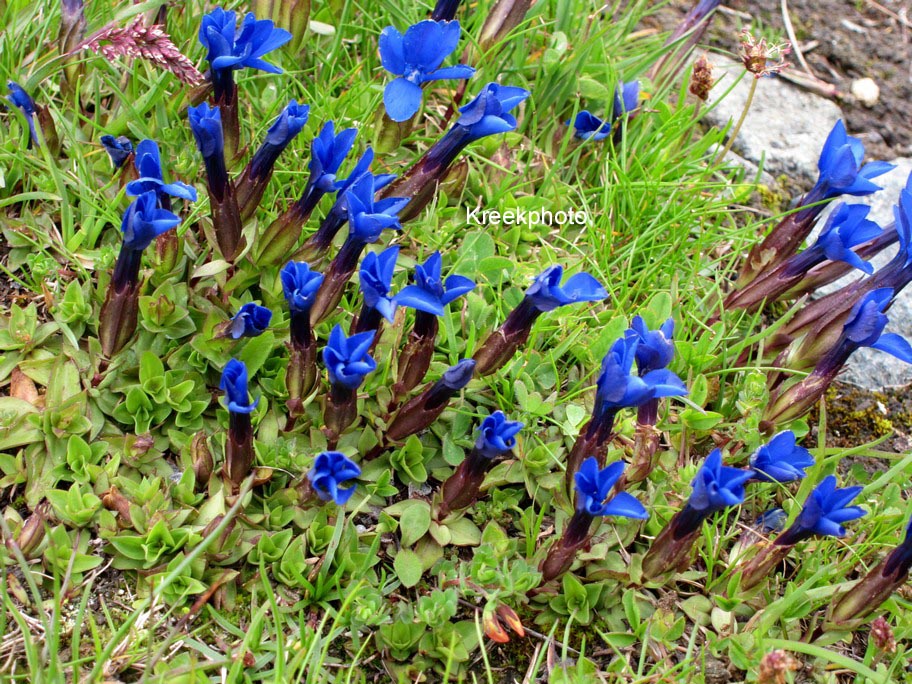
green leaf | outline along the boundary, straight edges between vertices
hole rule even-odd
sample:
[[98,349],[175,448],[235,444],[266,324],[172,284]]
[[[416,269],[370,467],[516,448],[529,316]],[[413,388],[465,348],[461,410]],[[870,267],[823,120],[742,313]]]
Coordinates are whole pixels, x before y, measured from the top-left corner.
[[422,573],[422,563],[420,557],[414,552],[408,549],[401,549],[395,558],[394,563],[394,569],[398,578],[406,588],[414,587],[420,581]]
[[481,531],[475,523],[469,518],[464,517],[447,524],[450,534],[450,543],[456,546],[476,546],[481,543],[482,535]]
[[406,509],[403,513],[400,519],[400,527],[401,541],[402,545],[407,547],[411,546],[427,533],[431,523],[431,515],[429,503],[423,501],[419,501],[414,505]]
[[686,409],[680,415],[681,420],[688,428],[699,431],[703,431],[708,430],[722,422],[724,417],[720,413],[709,411],[703,412],[693,409]]
[[591,78],[585,77],[580,77],[578,83],[579,93],[583,98],[605,102],[609,101],[613,99],[613,93],[603,84]]

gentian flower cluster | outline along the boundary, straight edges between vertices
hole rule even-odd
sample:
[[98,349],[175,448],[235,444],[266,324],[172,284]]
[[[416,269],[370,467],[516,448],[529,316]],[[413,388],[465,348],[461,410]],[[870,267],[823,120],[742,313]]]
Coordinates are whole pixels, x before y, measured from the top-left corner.
[[401,225],[396,215],[400,209],[410,201],[406,198],[394,197],[376,200],[376,177],[367,172],[353,183],[344,195],[347,207],[350,228],[348,237],[337,255],[329,267],[322,287],[318,293],[312,312],[312,322],[316,323],[322,320],[338,305],[346,284],[356,270],[358,261],[366,245],[378,241],[384,229],[401,230]]
[[838,337],[833,341],[825,337],[811,338],[797,350],[796,358],[812,362],[817,357],[813,372],[807,377],[783,389],[777,390],[771,397],[764,418],[767,425],[774,425],[800,416],[816,403],[836,377],[851,355],[861,347],[870,347],[890,354],[907,363],[912,363],[912,345],[898,334],[883,332],[889,320],[885,312],[893,300],[894,292],[891,288],[881,288],[864,294],[853,308]]
[[864,205],[848,205],[840,202],[829,215],[818,238],[813,245],[759,275],[744,288],[733,290],[726,299],[726,307],[754,310],[765,302],[771,302],[790,292],[801,292],[806,280],[812,289],[818,286],[811,276],[811,271],[826,262],[841,262],[870,274],[874,267],[859,256],[853,248],[878,238],[883,232],[876,223],[866,218],[871,208]]
[[[593,455],[602,462],[611,437],[617,412],[625,408],[641,407],[663,397],[682,396],[687,393],[686,387],[677,375],[665,368],[658,368],[634,375],[632,371],[639,347],[643,344],[636,329],[632,329],[614,343],[603,360],[601,373],[598,379],[595,402],[592,418],[583,428],[568,457],[567,482],[569,491],[572,479],[586,455]],[[660,335],[648,336],[644,342],[650,351],[640,354],[645,363],[655,363],[668,353],[661,328]],[[637,323],[641,331],[646,331],[642,323]],[[672,328],[666,328],[670,334]]]
[[321,259],[332,244],[335,237],[341,229],[349,220],[349,190],[355,182],[368,175],[373,176],[375,194],[396,178],[392,174],[371,175],[369,170],[374,158],[374,152],[369,146],[346,178],[334,183],[337,191],[337,199],[317,230],[305,243],[299,253],[305,258],[311,260]]
[[253,13],[247,13],[238,28],[235,12],[217,8],[203,16],[199,33],[199,41],[207,50],[206,58],[210,66],[210,77],[214,91],[214,100],[223,112],[226,146],[229,157],[233,157],[238,147],[239,134],[237,92],[234,81],[234,71],[244,68],[251,68],[275,74],[282,73],[281,69],[262,59],[265,55],[288,42],[292,36],[285,30],[275,28],[272,20],[257,20]]
[[860,140],[848,135],[842,121],[837,121],[824,144],[818,163],[819,177],[814,186],[798,203],[799,210],[787,216],[748,255],[735,288],[741,289],[764,272],[775,267],[795,253],[810,233],[815,219],[823,209],[827,202],[841,195],[866,196],[880,189],[872,180],[892,169],[893,165],[883,162],[863,163],[864,147]]
[[[338,171],[352,149],[357,133],[356,128],[344,129],[336,135],[334,121],[327,121],[312,142],[312,152],[309,164],[310,177],[302,195],[294,202],[272,223],[261,238],[257,259],[257,263],[277,263],[293,250],[299,239],[301,228],[309,218],[321,199],[328,194],[334,193],[348,185],[368,170],[359,161],[348,180],[337,180]],[[345,213],[340,224],[338,217],[329,217],[323,222],[328,226],[317,232],[309,241],[315,243],[310,251],[319,256],[331,245],[332,239],[348,217]],[[366,152],[362,159],[367,159],[369,165],[372,155]],[[304,252],[300,257],[310,256]]]
[[468,79],[476,72],[473,68],[462,64],[450,67],[440,68],[443,61],[455,50],[459,40],[461,28],[458,21],[440,21],[431,20],[420,22],[408,28],[404,35],[391,25],[387,27],[380,33],[379,50],[383,67],[397,77],[387,85],[384,91],[384,101],[388,115],[394,121],[400,122],[408,120],[417,113],[421,105],[423,84],[431,81],[447,79]]

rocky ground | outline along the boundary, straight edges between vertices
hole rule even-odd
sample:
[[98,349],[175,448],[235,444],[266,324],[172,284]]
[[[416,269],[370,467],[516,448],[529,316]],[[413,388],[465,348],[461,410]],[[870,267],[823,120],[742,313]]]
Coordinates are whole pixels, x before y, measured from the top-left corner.
[[[855,200],[872,205],[871,218],[884,225],[893,220],[893,206],[912,169],[912,124],[908,106],[912,92],[912,2],[905,0],[732,0],[719,9],[708,38],[718,81],[714,95],[733,89],[727,98],[713,107],[707,117],[711,124],[724,126],[740,117],[751,84],[736,58],[739,31],[747,27],[763,35],[794,39],[796,49],[787,57],[793,64],[784,76],[760,81],[751,110],[733,145],[733,151],[751,167],[762,166],[762,180],[797,197],[815,181],[818,152],[837,117],[842,117],[850,133],[864,141],[869,159],[884,159],[897,167],[878,181],[885,189],[872,197]],[[856,353],[841,382],[828,394],[829,438],[833,446],[852,446],[890,434],[881,448],[896,452],[912,449],[912,367],[882,353],[865,349]],[[890,330],[912,338],[912,292],[904,293],[890,311]],[[664,28],[672,26],[693,3],[677,2],[660,21]],[[874,261],[878,266],[890,258],[891,249]]]

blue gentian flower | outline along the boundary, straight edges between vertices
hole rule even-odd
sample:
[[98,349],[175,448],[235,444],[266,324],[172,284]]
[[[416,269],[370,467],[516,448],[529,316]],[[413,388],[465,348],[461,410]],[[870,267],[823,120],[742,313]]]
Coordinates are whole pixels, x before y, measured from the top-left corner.
[[796,436],[791,430],[781,432],[773,437],[769,443],[758,448],[750,457],[750,466],[754,473],[753,479],[761,481],[785,483],[802,479],[806,476],[804,469],[813,466],[815,462],[808,450],[796,445]]
[[250,173],[252,177],[262,177],[270,172],[279,156],[293,139],[297,136],[306,123],[309,115],[309,107],[305,105],[300,105],[293,98],[276,119],[269,129],[265,140],[252,158],[250,164]]
[[458,21],[441,22],[426,20],[409,27],[404,36],[393,26],[384,27],[379,40],[379,50],[382,64],[385,69],[398,77],[389,83],[384,90],[384,102],[388,114],[392,120],[399,122],[408,120],[419,110],[422,98],[421,84],[434,80],[470,78],[475,72],[473,68],[462,64],[450,67],[440,68],[445,58],[456,49],[460,34],[460,26]]
[[444,282],[441,278],[442,258],[440,252],[434,252],[423,265],[419,264],[415,269],[415,284],[407,286],[396,295],[395,300],[397,304],[408,307],[437,316],[443,316],[446,305],[474,289],[476,283],[465,277],[451,274]]
[[367,172],[354,182],[345,194],[344,199],[348,213],[350,228],[350,239],[363,243],[372,243],[377,241],[384,229],[401,230],[401,224],[396,214],[408,203],[409,199],[395,197],[375,200],[376,188],[376,177]]
[[115,169],[121,168],[125,162],[133,152],[134,148],[132,142],[125,136],[119,136],[116,138],[111,135],[103,135],[100,139],[101,143],[110,157]]
[[863,165],[864,153],[864,144],[857,138],[848,136],[843,122],[839,119],[834,126],[827,138],[818,161],[819,177],[809,195],[815,201],[832,198],[842,194],[862,196],[871,194],[882,188],[869,180],[890,171],[895,166],[885,162],[873,162]]
[[578,112],[573,123],[574,129],[574,136],[579,139],[586,140],[590,139],[598,141],[606,138],[611,134],[612,128],[612,120],[605,121],[585,109]]
[[828,536],[843,537],[846,533],[842,523],[863,517],[867,513],[861,507],[847,505],[863,490],[861,486],[850,487],[841,489],[837,488],[835,476],[829,475],[810,494],[800,514],[790,528],[777,538],[776,545],[792,544],[814,536]]
[[[367,174],[374,159],[374,153],[371,147],[368,147],[362,155],[347,177],[344,180],[336,181],[335,186],[341,197],[353,184],[363,176]],[[395,174],[374,174],[374,186],[375,192],[380,190],[396,178]],[[344,205],[344,201],[336,203]]]
[[325,193],[333,192],[339,188],[341,184],[336,182],[336,175],[341,165],[351,150],[357,133],[355,128],[344,129],[337,136],[334,131],[334,121],[327,121],[312,144],[312,155],[309,164],[311,175],[309,183]]
[[509,112],[523,101],[530,95],[529,91],[519,87],[503,86],[493,82],[487,84],[476,98],[460,108],[461,115],[455,125],[460,128],[464,140],[463,144],[491,135],[512,131],[516,128],[517,120]]
[[224,143],[220,111],[218,107],[211,107],[206,101],[197,106],[188,108],[188,115],[192,131],[197,144],[198,148],[205,160],[218,156],[224,156]]
[[377,365],[373,358],[368,353],[374,339],[374,332],[370,331],[346,337],[341,327],[337,324],[331,332],[326,346],[323,350],[323,359],[328,371],[331,384],[341,386],[351,390],[357,389],[363,382],[366,375],[375,370]]
[[122,218],[123,245],[125,249],[140,252],[147,247],[161,234],[177,226],[180,222],[180,218],[171,212],[160,208],[155,191],[151,191],[140,194],[130,205]]
[[293,36],[287,31],[275,28],[272,20],[257,20],[252,12],[246,14],[240,27],[237,27],[236,15],[234,11],[227,11],[222,8],[216,8],[203,16],[198,36],[200,42],[207,50],[206,58],[213,72],[238,69],[247,67],[275,74],[283,73],[281,69],[261,59],[266,54],[288,42]]
[[598,301],[607,298],[608,294],[602,285],[592,276],[586,273],[578,273],[569,277],[563,287],[559,285],[563,274],[563,267],[555,264],[544,271],[525,292],[525,296],[539,312],[546,312],[551,311],[561,306],[588,301]]
[[248,373],[245,363],[236,359],[231,359],[223,370],[220,385],[220,389],[225,392],[225,397],[228,410],[233,413],[250,414],[257,406],[259,399],[250,404],[248,390]]
[[890,354],[907,363],[912,363],[912,345],[897,333],[882,333],[889,320],[883,312],[889,305],[893,296],[893,290],[889,288],[880,288],[864,295],[852,310],[843,329],[843,336],[853,345],[873,348]]
[[911,519],[906,529],[904,540],[889,554],[884,565],[883,575],[891,575],[907,573],[912,565],[912,521]]
[[391,283],[399,251],[398,246],[392,246],[378,254],[371,252],[366,255],[362,261],[359,273],[360,287],[366,308],[374,309],[392,323],[396,307],[396,303],[391,294]]
[[457,391],[463,389],[471,380],[473,376],[476,363],[471,359],[462,359],[453,366],[449,367],[443,374],[438,382],[440,386],[451,391]]
[[452,21],[455,17],[457,11],[462,0],[437,0],[431,15],[431,19],[435,21]]
[[642,504],[633,496],[625,492],[619,492],[611,499],[606,501],[616,482],[622,475],[625,465],[622,461],[613,462],[600,471],[596,457],[588,457],[581,465],[575,476],[577,508],[591,516],[620,516],[637,519],[645,519],[649,516]]
[[321,452],[317,457],[313,467],[307,474],[308,480],[320,499],[327,501],[332,501],[341,506],[347,503],[355,491],[355,486],[344,489],[340,488],[341,485],[360,476],[361,472],[360,467],[340,452],[334,451]]
[[787,522],[788,516],[782,508],[773,508],[763,513],[755,520],[754,527],[756,530],[765,535],[778,532],[782,530]]
[[674,373],[666,369],[652,370],[641,376],[631,374],[639,343],[635,335],[619,339],[614,343],[603,361],[600,377],[597,382],[596,409],[599,414],[615,411],[621,408],[638,407],[655,398],[686,395],[687,391],[682,380]]
[[633,319],[628,334],[635,336],[638,342],[635,353],[635,359],[639,374],[642,376],[652,371],[664,369],[668,366],[674,356],[674,344],[673,340],[674,324],[673,318],[669,318],[656,330],[650,330],[641,316],[637,315]]
[[476,451],[485,458],[492,459],[496,458],[511,451],[515,445],[515,435],[525,426],[521,421],[508,421],[503,411],[496,411],[483,420],[478,430],[478,437],[475,444]]
[[573,123],[575,137],[584,140],[592,139],[598,141],[606,138],[611,134],[614,124],[625,114],[632,112],[637,108],[639,99],[639,81],[635,81],[625,84],[621,82],[616,88],[611,111],[606,121],[586,110],[579,111]]
[[829,216],[822,231],[814,244],[785,263],[783,275],[789,277],[805,273],[812,268],[826,260],[835,261],[843,261],[869,274],[874,272],[873,266],[859,257],[851,248],[873,239],[883,232],[877,223],[866,219],[871,207],[865,205],[840,203]]
[[693,491],[688,501],[687,506],[692,509],[704,513],[708,513],[744,503],[744,484],[754,476],[753,471],[722,466],[722,457],[720,449],[715,449],[708,455],[691,484]]
[[615,121],[625,114],[631,113],[638,107],[640,86],[639,81],[633,81],[628,83],[620,82],[616,88],[613,103],[613,108],[611,114],[611,118]]
[[37,111],[35,103],[29,94],[18,84],[11,80],[7,82],[10,95],[6,98],[9,102],[20,110],[26,119],[29,128],[30,136],[27,145],[27,149],[31,149],[33,144],[38,144],[38,138],[34,118]]
[[197,199],[197,193],[194,188],[181,182],[165,183],[164,181],[158,145],[154,140],[144,139],[136,147],[134,164],[139,174],[139,178],[126,184],[126,194],[135,196],[150,191],[155,191],[159,197],[166,196],[177,197],[194,203]]
[[284,296],[291,312],[305,313],[309,311],[313,304],[317,292],[322,284],[324,277],[321,273],[311,270],[308,263],[289,261],[280,273]]
[[245,303],[231,320],[230,325],[227,329],[227,335],[234,339],[239,339],[243,337],[255,337],[261,335],[268,327],[272,317],[271,310],[253,303]]
[[122,292],[129,286],[135,286],[138,282],[142,253],[158,236],[180,224],[180,218],[171,212],[160,207],[156,192],[150,191],[138,196],[129,206],[123,215],[121,227],[123,240],[116,264],[112,276],[111,286],[115,291]]

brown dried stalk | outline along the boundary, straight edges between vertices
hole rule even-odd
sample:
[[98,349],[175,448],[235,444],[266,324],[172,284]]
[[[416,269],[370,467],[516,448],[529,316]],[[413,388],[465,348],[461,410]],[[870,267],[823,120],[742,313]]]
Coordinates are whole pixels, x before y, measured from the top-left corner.
[[120,57],[137,58],[147,60],[169,71],[182,81],[192,86],[201,84],[205,78],[192,63],[172,42],[162,26],[157,24],[149,26],[145,26],[144,19],[140,14],[132,24],[125,28],[111,25],[105,27],[80,43],[71,53],[87,50],[100,54],[110,60]]

